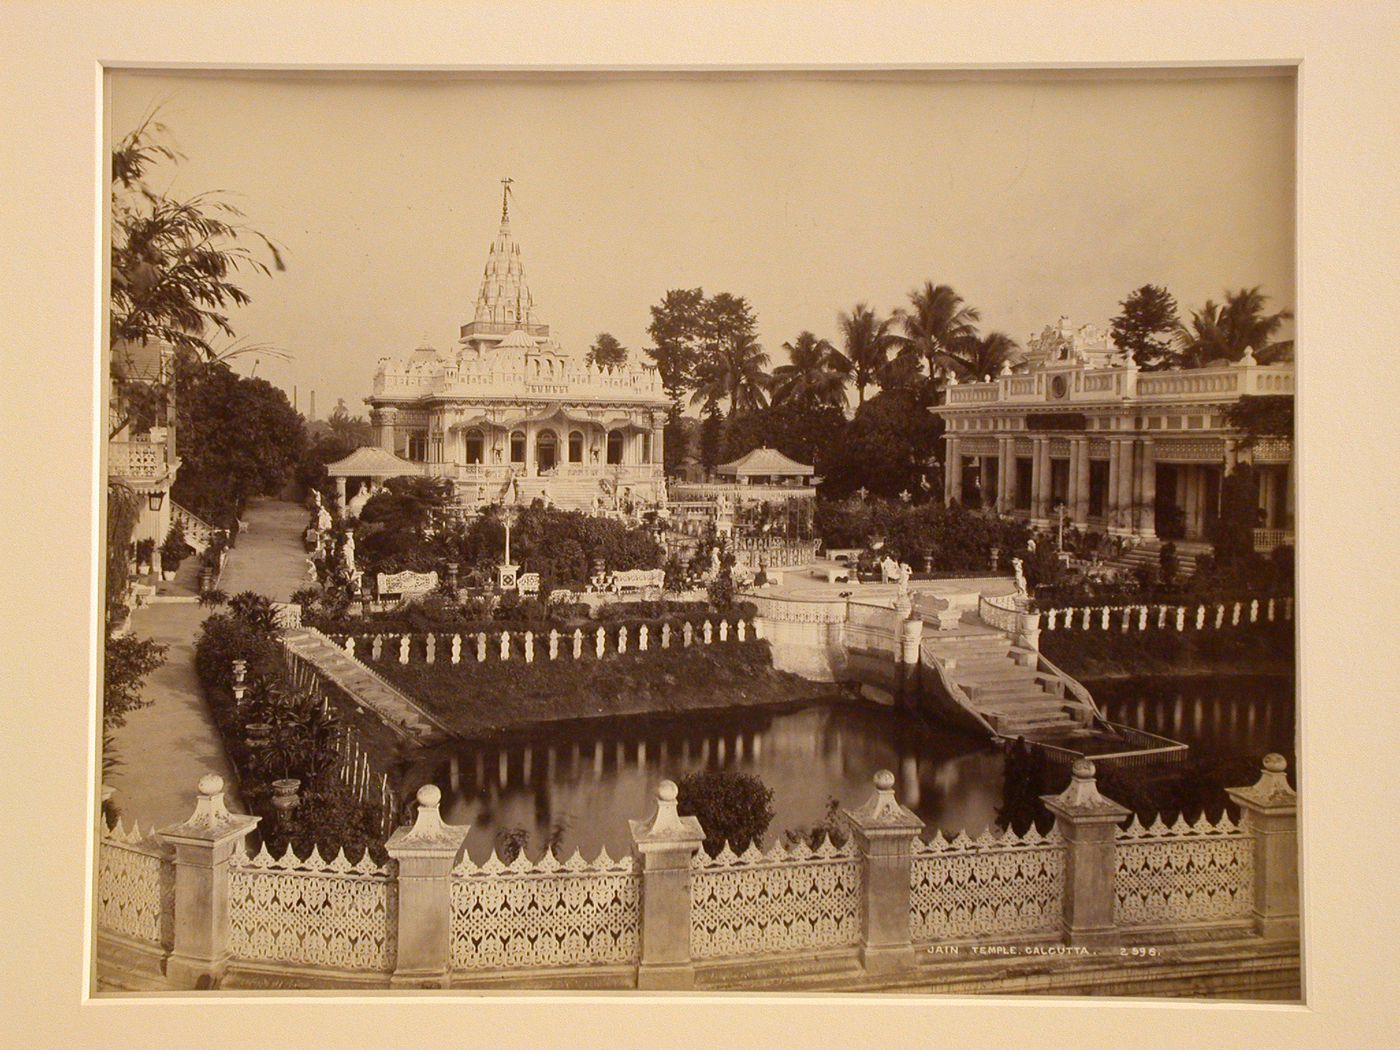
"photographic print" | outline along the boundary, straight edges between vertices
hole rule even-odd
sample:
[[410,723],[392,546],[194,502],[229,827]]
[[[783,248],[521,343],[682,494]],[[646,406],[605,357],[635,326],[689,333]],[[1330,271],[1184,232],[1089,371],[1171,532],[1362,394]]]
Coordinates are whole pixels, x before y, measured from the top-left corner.
[[110,69],[105,76],[108,258],[100,728],[101,819],[95,833],[93,986],[99,996],[353,990],[408,997],[423,989],[1015,995],[1302,1001],[1298,859],[1300,749],[1295,695],[1295,282],[1295,71],[1260,67],[1056,72],[394,73]]

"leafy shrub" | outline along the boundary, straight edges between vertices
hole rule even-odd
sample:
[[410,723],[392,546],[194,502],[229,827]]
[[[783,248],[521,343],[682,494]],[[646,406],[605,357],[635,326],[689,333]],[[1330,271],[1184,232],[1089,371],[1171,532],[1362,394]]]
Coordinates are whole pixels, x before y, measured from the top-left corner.
[[705,770],[686,775],[678,782],[678,813],[697,817],[705,834],[704,847],[711,856],[718,855],[726,841],[735,852],[741,852],[753,843],[761,843],[774,815],[772,804],[773,792],[758,777],[747,773],[725,770]]
[[167,647],[152,640],[129,635],[121,637],[106,637],[103,666],[103,729],[121,728],[124,724],[127,713],[150,706],[150,701],[141,699],[141,688],[146,676],[164,663]]
[[382,863],[387,857],[379,830],[377,812],[372,805],[362,802],[343,785],[329,785],[304,788],[299,794],[299,805],[281,820],[272,805],[270,785],[259,784],[250,792],[245,790],[245,799],[251,808],[264,816],[258,831],[273,856],[280,856],[289,845],[299,857],[306,858],[314,846],[326,860],[331,859],[343,848],[349,861],[358,863],[367,849],[374,860]]

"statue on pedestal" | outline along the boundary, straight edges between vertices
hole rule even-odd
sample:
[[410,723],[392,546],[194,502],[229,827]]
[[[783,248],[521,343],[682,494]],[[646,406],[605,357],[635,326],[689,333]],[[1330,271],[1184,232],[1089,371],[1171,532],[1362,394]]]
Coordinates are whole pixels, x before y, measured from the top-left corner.
[[1012,558],[1012,565],[1015,579],[1016,593],[1017,597],[1023,599],[1028,598],[1027,582],[1023,572],[1023,561],[1019,558]]
[[356,571],[355,560],[355,543],[353,531],[348,531],[342,552],[343,561],[347,573],[354,575]]

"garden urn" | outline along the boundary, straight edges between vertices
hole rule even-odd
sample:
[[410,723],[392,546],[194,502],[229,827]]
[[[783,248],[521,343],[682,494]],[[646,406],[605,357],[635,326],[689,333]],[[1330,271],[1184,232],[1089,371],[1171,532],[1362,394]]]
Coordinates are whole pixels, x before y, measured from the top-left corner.
[[261,748],[268,743],[273,728],[271,724],[265,723],[250,723],[245,726],[245,740],[249,748],[256,750]]
[[300,780],[295,778],[274,779],[271,783],[273,793],[271,801],[273,806],[277,811],[279,822],[285,822],[291,811],[299,805],[298,793],[300,785]]

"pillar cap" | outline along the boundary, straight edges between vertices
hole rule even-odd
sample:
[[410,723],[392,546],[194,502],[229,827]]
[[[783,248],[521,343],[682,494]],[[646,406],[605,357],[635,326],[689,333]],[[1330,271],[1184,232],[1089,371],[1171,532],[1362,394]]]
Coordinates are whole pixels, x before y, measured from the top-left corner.
[[1287,782],[1286,773],[1287,763],[1285,758],[1277,753],[1270,753],[1263,757],[1260,779],[1253,785],[1226,789],[1231,799],[1244,808],[1260,812],[1275,813],[1297,812],[1297,795]]
[[400,827],[394,831],[386,843],[386,850],[394,857],[404,854],[449,855],[454,857],[461,848],[469,827],[449,825],[443,822],[440,813],[441,791],[436,785],[429,783],[421,786],[416,793],[418,811],[413,825]]
[[872,780],[875,790],[862,805],[853,810],[843,811],[854,828],[866,833],[878,831],[907,833],[921,831],[925,824],[918,816],[897,801],[894,790],[895,776],[890,770],[882,769],[874,774]]
[[1089,759],[1081,757],[1074,762],[1071,768],[1071,781],[1064,791],[1057,795],[1040,796],[1050,811],[1058,817],[1077,823],[1117,822],[1130,815],[1130,810],[1101,794],[1096,785],[1096,766]]
[[628,820],[634,843],[638,848],[645,852],[668,846],[694,848],[704,841],[705,835],[698,819],[694,816],[681,816],[678,812],[678,785],[670,780],[661,780],[656,793],[656,807],[651,816],[644,820]]
[[193,813],[184,821],[161,829],[158,833],[161,837],[171,841],[218,843],[228,838],[245,834],[256,826],[261,818],[254,816],[230,813],[225,804],[223,777],[210,772],[199,779],[197,787],[199,792]]

